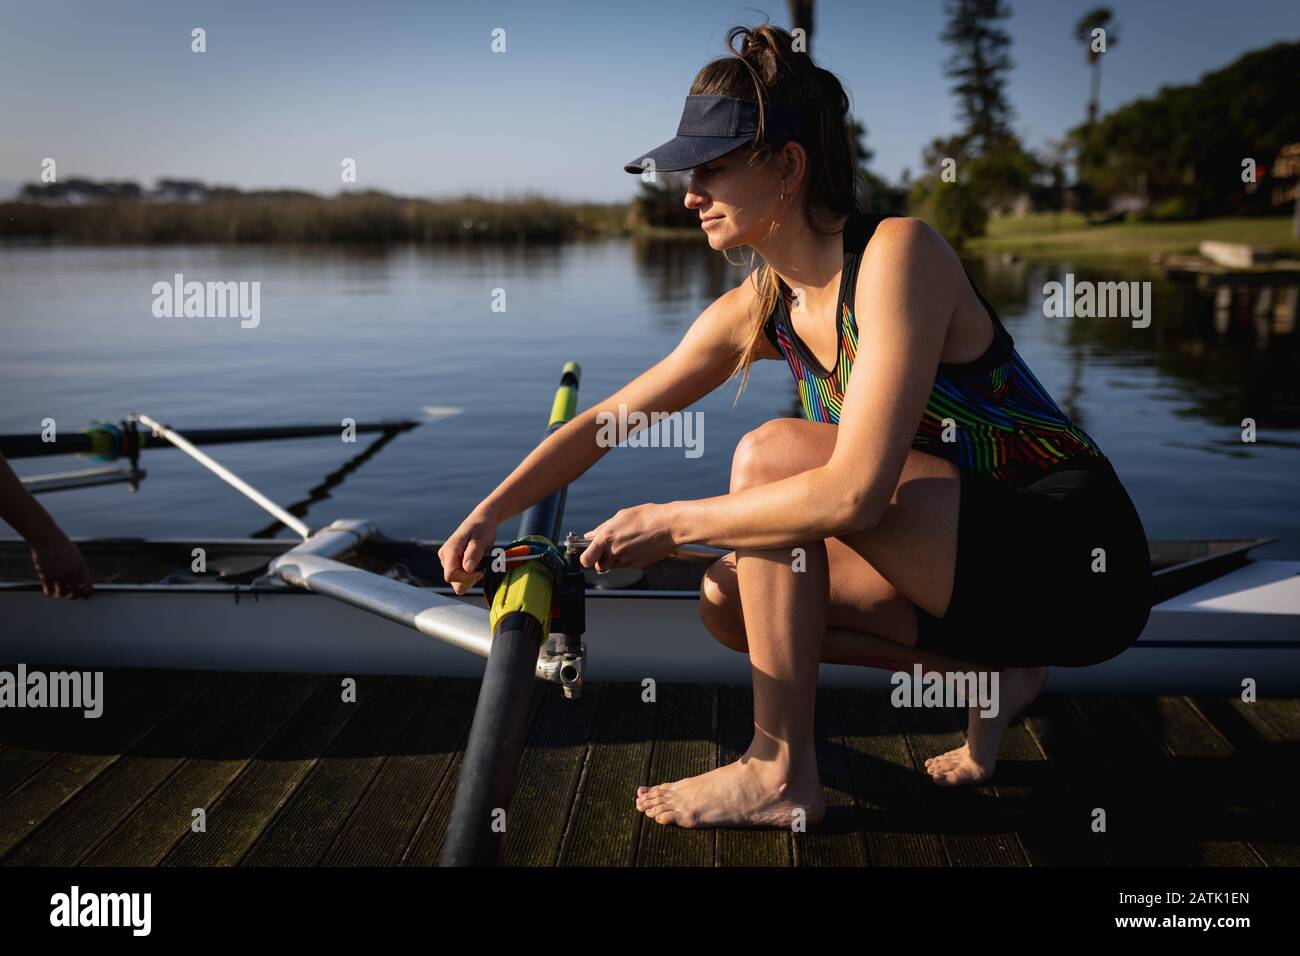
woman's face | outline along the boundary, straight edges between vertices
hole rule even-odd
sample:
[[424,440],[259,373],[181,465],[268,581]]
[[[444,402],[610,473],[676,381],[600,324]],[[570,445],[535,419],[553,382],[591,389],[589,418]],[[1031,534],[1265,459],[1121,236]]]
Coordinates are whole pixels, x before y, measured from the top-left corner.
[[744,146],[720,158],[693,169],[685,198],[685,205],[700,215],[703,230],[712,249],[718,251],[762,242],[779,213],[782,191],[777,162],[750,165],[751,149]]

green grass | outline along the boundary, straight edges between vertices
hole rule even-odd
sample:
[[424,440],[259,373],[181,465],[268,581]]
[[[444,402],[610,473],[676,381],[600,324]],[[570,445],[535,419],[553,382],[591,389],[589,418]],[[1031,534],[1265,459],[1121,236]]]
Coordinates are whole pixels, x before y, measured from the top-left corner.
[[1216,240],[1272,247],[1281,252],[1300,256],[1300,241],[1291,238],[1291,217],[1243,217],[1171,222],[1141,222],[1094,226],[1086,226],[1081,215],[1040,213],[1021,218],[1001,217],[989,220],[987,236],[968,241],[968,250],[973,254],[1009,253],[1026,257],[1081,256],[1143,258],[1162,253],[1195,253],[1203,240]]

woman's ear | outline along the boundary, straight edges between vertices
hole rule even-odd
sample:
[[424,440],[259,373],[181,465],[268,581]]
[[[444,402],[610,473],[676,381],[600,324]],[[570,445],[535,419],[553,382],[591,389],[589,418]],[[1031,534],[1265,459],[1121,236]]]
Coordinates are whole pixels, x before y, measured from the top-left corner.
[[803,146],[796,141],[790,140],[782,147],[779,166],[781,179],[785,185],[787,195],[795,193],[801,184],[807,169],[807,153]]

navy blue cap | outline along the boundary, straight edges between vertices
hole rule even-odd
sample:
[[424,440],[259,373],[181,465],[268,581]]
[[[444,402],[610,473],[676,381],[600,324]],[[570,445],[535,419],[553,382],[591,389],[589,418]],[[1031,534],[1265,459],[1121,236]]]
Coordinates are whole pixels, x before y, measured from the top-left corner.
[[[624,166],[626,173],[641,174],[653,160],[653,168],[658,171],[679,171],[705,164],[753,141],[757,131],[759,110],[757,102],[722,95],[688,95],[686,100],[676,137]],[[765,141],[778,145],[796,136],[799,128],[798,118],[769,104],[766,115]]]

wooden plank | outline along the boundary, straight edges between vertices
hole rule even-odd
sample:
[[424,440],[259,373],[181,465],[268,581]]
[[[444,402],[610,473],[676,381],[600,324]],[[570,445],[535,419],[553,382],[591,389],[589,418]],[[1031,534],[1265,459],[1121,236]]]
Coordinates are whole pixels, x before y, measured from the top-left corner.
[[[147,731],[158,717],[160,700],[153,695],[153,683],[167,679],[169,672],[146,670],[110,670],[104,672],[104,712],[99,718],[85,719],[80,711],[56,710],[0,710],[0,774],[0,802],[26,784],[44,767],[63,753],[82,750],[103,753],[108,749],[115,751],[137,736]],[[190,686],[190,693],[197,692],[203,682],[213,683],[217,676],[200,672],[184,672],[173,677],[173,687]]]
[[643,701],[643,690],[640,684],[628,682],[601,684],[602,694],[584,775],[575,798],[568,829],[561,843],[560,864],[574,866],[627,866],[634,862],[642,825],[652,825],[635,807],[636,788],[645,782],[653,747],[657,705]]
[[1260,700],[1255,704],[1263,718],[1272,726],[1282,739],[1293,742],[1300,741],[1300,699],[1278,699],[1266,698]]
[[423,818],[420,822],[401,860],[402,866],[430,867],[437,866],[442,849],[454,801],[456,786],[463,761],[467,738],[461,741],[459,750],[451,755],[447,776],[434,793]]
[[868,866],[950,866],[942,841],[932,830],[933,821],[921,810],[923,800],[934,786],[924,774],[918,774],[895,708],[891,707],[888,693],[829,689],[828,693],[836,711],[847,760]]
[[[454,801],[456,787],[468,737],[468,731],[452,760],[447,777],[443,783],[436,791],[401,861],[405,866],[436,866],[441,852]],[[551,688],[545,682],[535,681],[530,692],[528,726],[531,730],[543,701]],[[475,686],[475,700],[477,701],[478,685],[476,681]]]
[[[1148,797],[1160,792],[1169,800],[1164,776],[1152,771],[1151,762],[1114,746],[1114,736],[1140,732],[1125,721],[1123,713],[1114,713],[1120,702],[1100,697],[1065,697],[1044,694],[1032,707],[1026,721],[1052,764],[1062,791],[1053,809],[1061,842],[1070,845],[1070,864],[1112,866],[1157,865],[1176,858],[1174,834],[1165,828]],[[1093,831],[1097,809],[1105,813],[1105,831]]]
[[1295,774],[1276,773],[1277,766],[1294,767],[1300,759],[1300,699],[1261,699],[1251,706],[1236,700],[1234,706],[1242,710],[1252,707],[1278,736],[1279,742],[1272,750],[1269,779],[1272,786],[1268,792],[1278,794],[1276,804],[1287,826],[1277,831],[1285,842],[1279,843],[1277,838],[1270,837],[1262,855],[1270,865],[1300,866],[1300,850],[1294,825],[1294,808],[1300,804],[1300,785]]
[[[200,724],[208,711],[238,704],[263,678],[247,678],[233,683],[202,672],[123,674],[115,692],[131,695],[116,720],[106,704],[104,717],[85,722],[92,725],[59,745],[67,748],[0,804],[0,855],[6,865],[69,865],[84,851],[90,839],[96,839],[161,778],[150,774],[155,767],[165,775],[174,765],[164,755],[183,746],[184,736],[175,730]],[[110,677],[105,673],[106,695]]]
[[1019,839],[1031,866],[1084,866],[1107,862],[1108,845],[1091,832],[1086,824],[1091,809],[1080,796],[1080,784],[1091,785],[1096,768],[1090,763],[1096,744],[1072,721],[1060,715],[1063,699],[1049,692],[1031,703],[1010,727],[1004,741],[996,779],[999,792],[1020,801]]
[[[17,746],[0,743],[0,801],[4,800],[9,793],[21,787],[44,766],[56,756],[57,752],[33,747]],[[0,735],[8,736],[11,731],[0,725]]]
[[[924,758],[961,743],[959,712],[896,711],[883,692],[821,690],[817,700],[818,762],[831,811],[824,826],[796,836],[773,830],[688,830],[657,826],[633,809],[636,786],[698,774],[740,756],[753,729],[749,689],[659,685],[657,703],[642,703],[638,684],[589,685],[582,700],[564,701],[539,681],[530,700],[530,736],[510,817],[507,863],[531,865],[814,865],[1127,864],[1300,865],[1293,823],[1298,784],[1275,768],[1289,765],[1300,740],[1300,701],[1045,696],[1008,730],[996,779],[967,792],[936,787],[923,772]],[[432,864],[440,851],[477,681],[362,678],[361,705],[341,704],[337,678],[111,670],[108,699],[121,701],[96,722],[62,711],[30,712],[0,723],[0,795],[0,839],[12,835],[4,864],[228,865],[238,861],[365,865]],[[209,833],[189,833],[189,812],[207,806]],[[1091,833],[1091,811],[1106,809],[1109,833]]]
[[404,729],[409,724],[433,685],[433,678],[390,678],[374,693],[358,703],[358,713],[348,723],[326,753],[271,820],[239,865],[302,866],[317,865],[342,829]]
[[1107,833],[1097,835],[1111,843],[1116,862],[1126,865],[1201,865],[1204,861],[1198,837],[1201,825],[1192,809],[1194,796],[1178,786],[1169,755],[1144,729],[1122,698],[1083,696],[1070,699],[1069,705],[1075,719],[1085,724],[1097,743],[1090,769],[1099,781],[1093,789],[1094,807],[1105,809]]
[[[1294,758],[1300,755],[1300,720],[1294,728],[1296,736],[1288,740],[1284,716],[1280,726],[1268,717],[1266,708],[1260,708],[1261,701],[1247,703],[1235,698],[1197,698],[1188,703],[1224,737],[1237,755],[1233,770],[1244,798],[1241,813],[1236,822],[1246,834],[1245,839],[1265,863],[1272,866],[1300,866],[1300,848],[1294,820],[1295,807],[1300,804],[1300,791],[1294,774],[1278,773],[1277,767],[1294,765]],[[1294,702],[1279,702],[1294,707]]]
[[1073,843],[1062,835],[1063,829],[1056,816],[1051,796],[1059,793],[1059,787],[1050,786],[1053,769],[1030,729],[1023,712],[1013,719],[1003,735],[996,770],[990,786],[1000,802],[1002,813],[1013,828],[1026,860],[1030,866],[1063,865],[1073,857]]
[[74,798],[63,804],[13,850],[7,861],[13,865],[71,866],[83,858],[183,763],[191,748],[210,742],[211,736],[270,682],[267,674],[236,674],[222,677],[213,687],[186,703],[87,784]]
[[479,683],[465,679],[439,679],[387,759],[337,839],[320,862],[326,866],[393,866],[399,863],[434,796],[447,779],[455,757],[463,747],[473,715]]
[[541,709],[533,725],[520,765],[515,792],[507,816],[507,833],[504,864],[514,866],[552,866],[557,863],[581,776],[587,759],[590,740],[602,695],[598,688],[589,688],[576,700],[565,699],[557,686],[545,688]]
[[194,809],[203,808],[204,814],[265,743],[286,724],[321,685],[324,679],[321,675],[277,674],[242,708],[208,737],[194,740],[186,760],[90,852],[79,860],[81,866],[156,866],[180,838],[192,830]]
[[929,777],[924,765],[924,760],[965,745],[964,722],[967,711],[944,708],[897,708],[909,745],[915,771],[923,778],[929,789],[921,798],[925,811],[930,815],[933,831],[938,832],[953,866],[1024,866],[1028,862],[1016,831],[1017,822],[1008,801],[1002,800],[992,785],[945,787],[935,784]]
[[[716,767],[716,717],[717,689],[714,685],[670,684],[659,682],[657,686],[655,743],[646,781],[647,785],[670,782],[708,772]],[[636,861],[638,866],[712,866],[714,862],[716,831],[709,829],[691,829],[659,824],[646,817],[641,832]]]
[[1245,780],[1240,761],[1228,742],[1185,698],[1178,697],[1128,698],[1127,707],[1168,756],[1179,788],[1185,795],[1180,808],[1200,847],[1200,863],[1214,866],[1259,866],[1264,861],[1244,840],[1249,835],[1241,828],[1240,811],[1244,800],[1250,800],[1239,791]]
[[849,750],[844,742],[837,709],[828,688],[818,692],[815,707],[815,743],[817,764],[827,806],[826,816],[820,824],[803,833],[792,833],[792,864],[799,866],[836,867],[852,867],[865,866],[868,860],[865,842],[860,831],[865,818],[853,793],[852,773],[849,764]]
[[1095,742],[1088,771],[1101,779],[1093,807],[1088,809],[1090,829],[1092,812],[1099,808],[1105,811],[1106,833],[1097,835],[1112,843],[1115,861],[1124,865],[1197,865],[1202,858],[1194,836],[1196,823],[1187,818],[1187,795],[1176,785],[1169,758],[1157,742],[1148,735],[1120,697],[1084,696],[1069,699],[1066,717],[1085,726]]
[[382,677],[357,677],[356,703],[342,701],[342,676],[327,677],[317,692],[286,726],[263,748],[213,804],[208,815],[207,833],[186,833],[161,863],[165,866],[232,866],[239,861],[286,801],[370,695],[382,685]]

